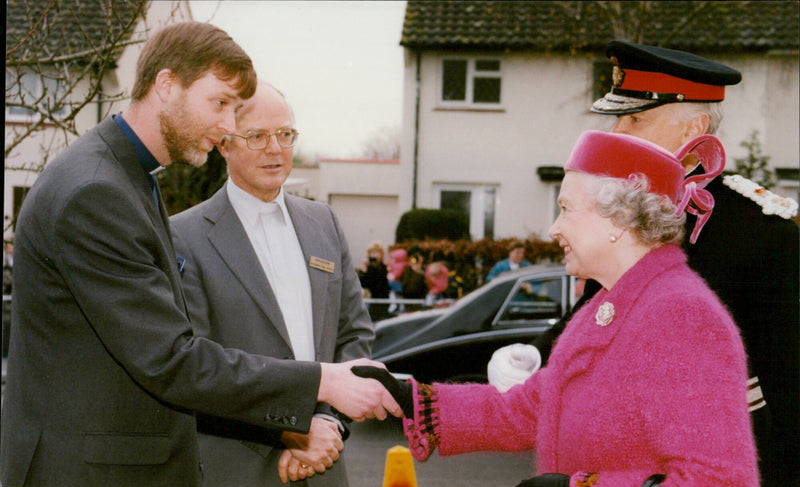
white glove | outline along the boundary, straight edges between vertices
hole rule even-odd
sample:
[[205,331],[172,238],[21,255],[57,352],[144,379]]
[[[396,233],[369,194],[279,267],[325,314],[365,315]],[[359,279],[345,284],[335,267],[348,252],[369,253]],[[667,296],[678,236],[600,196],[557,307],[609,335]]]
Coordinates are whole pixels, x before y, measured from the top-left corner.
[[488,363],[487,372],[489,383],[493,385],[501,392],[505,392],[513,386],[521,384],[537,370],[541,367],[541,356],[539,350],[531,345],[517,343],[496,350]]

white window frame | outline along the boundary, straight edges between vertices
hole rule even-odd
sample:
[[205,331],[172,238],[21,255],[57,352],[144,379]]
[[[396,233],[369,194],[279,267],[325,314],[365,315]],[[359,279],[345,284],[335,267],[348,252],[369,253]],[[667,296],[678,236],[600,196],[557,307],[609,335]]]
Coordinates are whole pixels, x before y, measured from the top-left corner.
[[[43,82],[51,81],[56,83],[56,92],[51,96],[46,97],[39,103],[46,103],[48,99],[58,98],[64,95],[58,92],[58,79],[49,77],[33,72],[23,72],[21,76],[31,76],[33,80],[33,90],[27,90],[22,96],[26,98],[29,97],[33,100],[39,99],[44,91]],[[12,108],[8,104],[9,100],[14,100],[18,98],[18,93],[8,96],[8,85],[6,91],[7,95],[5,109],[5,116],[6,122],[29,123],[37,122],[41,115],[39,112],[27,113],[11,113]],[[6,81],[8,83],[10,79],[14,87],[17,85],[17,79],[18,73],[11,69],[6,68]],[[65,104],[59,111],[52,112],[56,116],[62,117],[67,115],[67,108]]]
[[551,213],[552,217],[551,224],[552,225],[558,217],[560,213],[560,207],[558,203],[558,198],[562,182],[557,182],[559,183],[548,184],[550,193],[550,197]]
[[[462,109],[495,110],[503,109],[503,72],[504,60],[498,56],[472,56],[442,55],[439,59],[438,63],[437,88],[437,104],[439,108]],[[467,61],[465,100],[443,100],[444,74],[444,61]],[[476,77],[487,78],[496,78],[500,80],[500,100],[497,102],[473,102],[474,94],[474,80]],[[499,63],[499,71],[478,71],[475,64],[479,61],[495,61]]]
[[448,191],[470,192],[470,204],[469,227],[470,233],[473,240],[480,240],[484,238],[486,229],[485,224],[486,207],[488,200],[489,189],[494,193],[494,206],[492,210],[495,215],[493,233],[496,228],[497,205],[499,190],[498,185],[486,184],[456,184],[440,183],[434,185],[434,207],[441,209],[441,192]]

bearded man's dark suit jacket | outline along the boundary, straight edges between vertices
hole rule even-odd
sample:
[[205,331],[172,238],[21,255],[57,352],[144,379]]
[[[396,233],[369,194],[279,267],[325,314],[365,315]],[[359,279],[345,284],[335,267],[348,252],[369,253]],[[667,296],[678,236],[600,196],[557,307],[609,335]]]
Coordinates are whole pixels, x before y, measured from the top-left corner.
[[1,476],[4,487],[25,485],[92,486],[197,486],[202,482],[194,410],[258,426],[307,432],[317,399],[307,392],[319,386],[320,365],[249,355],[194,336],[187,315],[175,252],[172,245],[162,200],[158,210],[147,175],[138,160],[132,144],[110,117],[76,141],[44,169],[26,198],[17,223],[11,337],[0,441]]
[[[185,260],[182,276],[190,316],[196,334],[207,337],[228,347],[280,358],[293,358],[287,327],[270,283],[241,222],[228,198],[227,188],[223,187],[208,200],[171,218],[177,254]],[[303,252],[306,268],[311,285],[313,328],[316,361],[339,362],[368,356],[374,336],[373,327],[361,297],[361,287],[343,233],[331,208],[325,204],[286,194],[285,202]],[[241,439],[234,434],[222,436],[202,434],[200,438],[201,457],[205,466],[209,486],[280,485],[276,463],[282,451]],[[332,469],[307,479],[308,485],[339,487],[348,485],[342,456]],[[334,264],[329,272],[308,264],[314,256]],[[198,423],[202,432],[216,432],[220,425],[202,421]],[[321,404],[317,411],[330,414],[330,408]]]

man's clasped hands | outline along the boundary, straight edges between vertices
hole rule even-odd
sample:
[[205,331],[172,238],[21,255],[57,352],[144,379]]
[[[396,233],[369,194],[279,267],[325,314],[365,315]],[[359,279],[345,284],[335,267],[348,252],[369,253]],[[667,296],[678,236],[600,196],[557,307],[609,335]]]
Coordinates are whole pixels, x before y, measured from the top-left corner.
[[[405,384],[394,379],[386,370],[383,364],[365,358],[342,363],[321,363],[322,376],[318,397],[319,402],[328,403],[344,415],[357,422],[362,422],[367,419],[385,420],[389,414],[402,418],[404,409],[410,407],[411,396],[404,394],[401,388]],[[309,432],[305,434],[286,431],[282,433],[281,438],[286,448],[278,461],[279,475],[283,483],[301,480],[326,471],[337,461],[344,446],[344,441],[338,424],[322,416],[316,416],[312,419]]]

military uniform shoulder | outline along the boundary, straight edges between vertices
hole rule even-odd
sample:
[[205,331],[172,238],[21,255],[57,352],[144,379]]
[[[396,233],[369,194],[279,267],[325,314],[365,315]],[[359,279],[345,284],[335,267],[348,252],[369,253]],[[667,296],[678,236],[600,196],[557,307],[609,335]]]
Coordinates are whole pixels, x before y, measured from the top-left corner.
[[790,198],[782,197],[754,182],[740,175],[737,174],[733,175],[727,175],[723,177],[723,185],[753,201],[762,208],[762,212],[766,215],[776,215],[786,219],[790,219],[796,215],[798,210],[798,203]]

